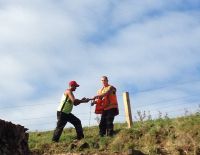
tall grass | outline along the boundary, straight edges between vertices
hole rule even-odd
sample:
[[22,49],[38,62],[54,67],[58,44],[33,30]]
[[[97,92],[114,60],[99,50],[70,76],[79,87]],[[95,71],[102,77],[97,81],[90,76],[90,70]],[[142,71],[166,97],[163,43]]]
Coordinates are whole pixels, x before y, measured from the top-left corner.
[[31,151],[35,154],[54,154],[63,153],[76,152],[84,154],[92,154],[96,153],[101,154],[127,154],[128,151],[132,150],[134,153],[135,149],[144,154],[153,155],[159,154],[162,155],[168,154],[173,155],[200,155],[200,113],[198,112],[192,115],[171,119],[166,116],[159,115],[161,116],[157,119],[152,121],[151,116],[144,113],[138,113],[139,121],[134,123],[132,128],[128,129],[126,124],[115,124],[115,128],[116,134],[112,137],[98,137],[98,126],[84,128],[85,139],[74,143],[73,138],[76,136],[74,128],[68,128],[63,131],[61,138],[59,143],[52,143],[51,138],[53,133],[52,131],[44,132],[30,132],[29,140],[29,144]]

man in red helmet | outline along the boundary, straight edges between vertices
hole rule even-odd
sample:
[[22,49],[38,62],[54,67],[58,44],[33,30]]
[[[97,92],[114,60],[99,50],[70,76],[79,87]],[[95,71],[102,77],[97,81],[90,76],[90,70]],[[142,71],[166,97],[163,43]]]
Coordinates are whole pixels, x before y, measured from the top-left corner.
[[71,113],[73,108],[73,105],[77,106],[78,105],[81,103],[85,103],[89,101],[90,100],[86,98],[82,98],[81,100],[75,98],[73,93],[79,85],[76,81],[70,81],[69,84],[69,88],[67,89],[66,90],[62,96],[59,107],[58,106],[57,113],[57,125],[53,135],[52,141],[57,142],[58,142],[61,135],[64,127],[65,127],[66,123],[69,122],[75,127],[77,135],[77,139],[79,140],[83,138],[84,138],[84,136],[82,126],[80,119],[75,116]]

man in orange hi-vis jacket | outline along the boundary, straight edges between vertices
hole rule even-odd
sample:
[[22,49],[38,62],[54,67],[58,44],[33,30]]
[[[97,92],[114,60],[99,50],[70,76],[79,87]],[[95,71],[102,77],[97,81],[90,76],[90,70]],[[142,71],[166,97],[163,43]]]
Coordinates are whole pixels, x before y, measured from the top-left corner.
[[[105,135],[109,136],[113,136],[113,131],[114,133],[113,127],[114,129],[114,124],[113,124],[115,116],[119,114],[117,98],[116,93],[116,88],[108,83],[108,79],[107,76],[102,76],[101,79],[103,86],[98,92],[98,95],[94,96],[93,99],[95,99],[96,107],[95,113],[99,112],[100,113],[102,114],[99,126],[99,135],[101,136],[105,136]],[[100,104],[102,105],[99,105]]]

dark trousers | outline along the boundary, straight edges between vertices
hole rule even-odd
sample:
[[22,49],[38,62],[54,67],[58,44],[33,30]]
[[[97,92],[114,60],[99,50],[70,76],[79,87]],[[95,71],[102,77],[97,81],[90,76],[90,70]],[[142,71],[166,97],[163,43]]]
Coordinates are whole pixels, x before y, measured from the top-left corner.
[[109,136],[113,136],[113,135],[114,129],[113,131],[114,126],[113,121],[114,123],[114,118],[117,114],[118,116],[118,110],[117,108],[113,108],[115,109],[105,110],[103,111],[100,122],[99,127],[99,135],[102,136],[106,135]]
[[77,117],[70,113],[68,114],[61,112],[57,111],[57,125],[53,135],[52,141],[54,141],[58,142],[61,135],[64,127],[65,127],[66,123],[69,122],[75,127],[77,135],[77,139],[81,139],[85,137],[84,136],[82,126],[80,119],[77,118]]

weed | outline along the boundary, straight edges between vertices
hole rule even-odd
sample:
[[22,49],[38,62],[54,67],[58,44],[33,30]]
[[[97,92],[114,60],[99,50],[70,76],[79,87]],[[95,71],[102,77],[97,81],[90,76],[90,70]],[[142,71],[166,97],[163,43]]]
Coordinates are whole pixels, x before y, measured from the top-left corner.
[[59,143],[52,143],[51,140],[53,131],[43,132],[29,132],[29,147],[33,153],[42,154],[57,154],[73,152],[75,153],[92,154],[98,153],[99,154],[125,154],[131,150],[138,150],[144,153],[149,155],[164,154],[177,154],[186,153],[189,155],[196,154],[198,155],[200,151],[200,117],[198,113],[193,114],[178,118],[170,119],[167,114],[163,117],[162,113],[159,113],[159,118],[155,120],[151,120],[150,113],[148,113],[148,117],[145,112],[138,112],[138,116],[140,121],[134,123],[132,128],[128,129],[127,130],[126,123],[121,124],[119,123],[115,123],[115,128],[116,134],[112,137],[98,137],[98,130],[99,132],[98,126],[89,127],[85,127],[84,130],[85,138],[82,140],[77,142],[73,142],[73,137],[74,139],[76,133],[74,128],[69,128],[64,130]]

